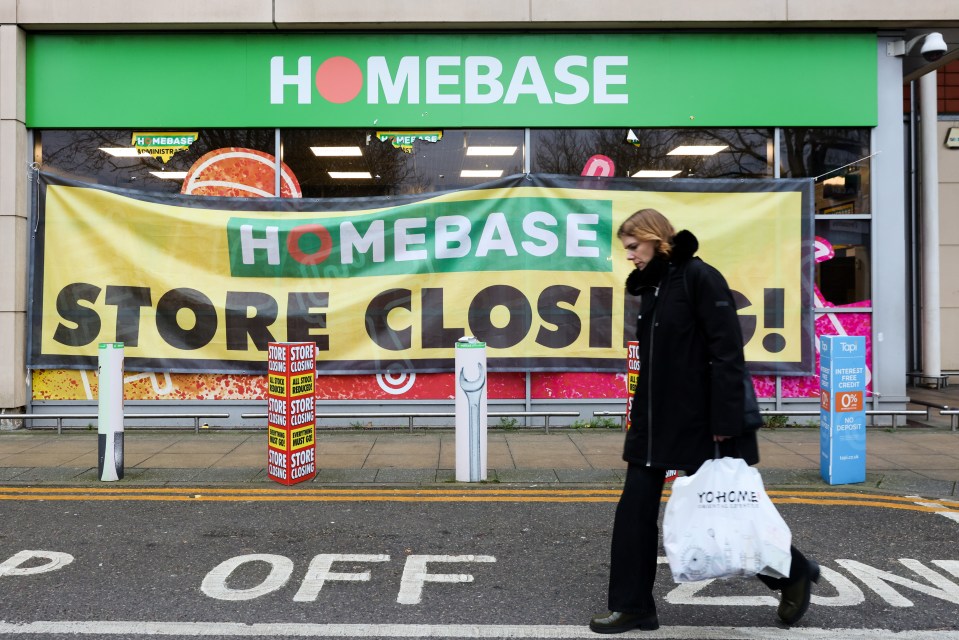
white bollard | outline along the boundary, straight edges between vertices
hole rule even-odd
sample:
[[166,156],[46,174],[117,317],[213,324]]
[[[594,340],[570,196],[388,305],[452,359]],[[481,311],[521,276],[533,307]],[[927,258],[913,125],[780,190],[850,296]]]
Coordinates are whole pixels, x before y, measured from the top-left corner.
[[486,344],[478,341],[472,337],[465,337],[456,342],[455,349],[455,435],[456,465],[455,480],[461,482],[478,482],[487,479],[487,387]]
[[100,343],[98,354],[98,476],[101,481],[116,481],[123,478],[123,419],[124,415],[123,396],[123,371],[124,343]]

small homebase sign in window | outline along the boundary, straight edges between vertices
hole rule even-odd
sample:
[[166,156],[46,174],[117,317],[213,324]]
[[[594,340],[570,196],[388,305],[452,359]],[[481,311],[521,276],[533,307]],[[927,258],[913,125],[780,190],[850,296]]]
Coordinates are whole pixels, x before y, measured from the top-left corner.
[[315,362],[316,352],[314,343],[269,343],[268,352],[268,477],[281,484],[290,485],[314,478],[316,471],[315,432]]

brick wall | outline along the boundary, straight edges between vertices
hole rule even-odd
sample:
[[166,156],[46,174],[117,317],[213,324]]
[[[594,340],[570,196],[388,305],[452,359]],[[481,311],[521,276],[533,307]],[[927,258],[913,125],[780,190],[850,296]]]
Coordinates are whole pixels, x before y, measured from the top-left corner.
[[[949,63],[939,69],[937,74],[938,96],[938,114],[959,114],[959,59]],[[910,106],[909,83],[903,86],[904,112],[909,112]],[[918,94],[918,83],[916,89]]]

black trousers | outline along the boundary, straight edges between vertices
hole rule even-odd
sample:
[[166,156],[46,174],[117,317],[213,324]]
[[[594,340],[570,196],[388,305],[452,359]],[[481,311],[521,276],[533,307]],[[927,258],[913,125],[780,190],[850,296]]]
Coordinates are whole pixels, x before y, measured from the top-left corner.
[[[665,470],[629,464],[623,491],[616,509],[611,546],[611,560],[608,599],[608,610],[631,613],[651,613],[655,611],[653,588],[657,571],[659,550],[659,538],[658,521],[665,476]],[[756,576],[771,589],[777,590],[807,575],[809,569],[807,559],[792,545],[792,560],[789,578],[776,578],[762,575]]]

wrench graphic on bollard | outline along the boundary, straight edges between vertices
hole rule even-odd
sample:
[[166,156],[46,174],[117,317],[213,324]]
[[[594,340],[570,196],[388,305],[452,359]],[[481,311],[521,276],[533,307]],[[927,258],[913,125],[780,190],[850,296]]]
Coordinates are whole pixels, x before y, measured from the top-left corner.
[[471,482],[481,481],[480,458],[480,403],[482,392],[486,382],[486,376],[482,363],[477,363],[478,375],[476,379],[470,381],[465,374],[465,368],[460,370],[459,383],[466,396],[469,409],[469,478]]

